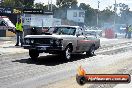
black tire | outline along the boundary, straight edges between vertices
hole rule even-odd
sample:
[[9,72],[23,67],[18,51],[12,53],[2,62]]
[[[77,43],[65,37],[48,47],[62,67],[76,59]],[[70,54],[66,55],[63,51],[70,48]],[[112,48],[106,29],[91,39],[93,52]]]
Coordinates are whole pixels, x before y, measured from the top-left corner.
[[84,76],[80,76],[76,75],[76,80],[79,85],[84,85],[86,82],[86,78]]
[[31,58],[31,60],[37,60],[38,56],[39,56],[39,52],[36,50],[29,50],[29,55]]
[[66,61],[67,59],[67,61],[71,59],[71,54],[72,50],[70,46],[67,46],[64,52],[63,51],[63,56]]
[[94,56],[95,54],[95,46],[94,45],[90,47],[90,48],[86,53],[87,56]]

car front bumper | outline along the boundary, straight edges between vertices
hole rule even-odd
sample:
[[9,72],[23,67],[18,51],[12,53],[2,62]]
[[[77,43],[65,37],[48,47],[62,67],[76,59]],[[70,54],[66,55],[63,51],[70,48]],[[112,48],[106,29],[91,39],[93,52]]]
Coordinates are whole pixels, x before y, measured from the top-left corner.
[[29,45],[23,45],[24,49],[34,49],[40,51],[48,52],[59,51],[63,51],[63,46],[41,46]]

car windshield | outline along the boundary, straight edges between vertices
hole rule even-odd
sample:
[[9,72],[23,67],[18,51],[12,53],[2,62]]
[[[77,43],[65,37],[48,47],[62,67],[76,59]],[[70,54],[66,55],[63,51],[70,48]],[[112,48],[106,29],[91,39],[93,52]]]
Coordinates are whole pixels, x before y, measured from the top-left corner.
[[75,35],[75,30],[77,29],[70,27],[52,27],[50,28],[49,28],[48,32],[52,34],[65,35]]

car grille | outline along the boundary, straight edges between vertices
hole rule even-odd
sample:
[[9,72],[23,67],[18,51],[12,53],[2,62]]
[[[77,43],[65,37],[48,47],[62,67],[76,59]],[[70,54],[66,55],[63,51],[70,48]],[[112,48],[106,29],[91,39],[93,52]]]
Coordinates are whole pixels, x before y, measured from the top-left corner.
[[[27,44],[26,40],[29,40],[28,44],[33,45],[46,44],[50,44],[50,38],[42,38],[44,39],[40,38],[30,38],[28,39],[24,39],[26,44]],[[33,43],[31,42],[33,39],[34,42]]]

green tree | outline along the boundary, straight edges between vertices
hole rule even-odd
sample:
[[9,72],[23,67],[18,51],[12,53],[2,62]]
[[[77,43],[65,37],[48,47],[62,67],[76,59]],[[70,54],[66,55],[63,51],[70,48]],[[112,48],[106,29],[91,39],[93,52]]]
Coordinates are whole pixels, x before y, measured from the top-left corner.
[[[24,5],[25,8],[32,8],[34,4],[34,1],[36,0],[20,0],[20,2],[23,6]],[[19,0],[15,0],[17,1]]]
[[33,7],[36,9],[45,9],[45,7],[44,3],[35,3]]
[[57,0],[56,5],[62,8],[68,8],[74,6],[76,6],[78,2],[76,1],[78,0]]
[[100,11],[100,17],[99,18],[101,23],[110,22],[108,23],[113,23],[114,21],[115,12],[111,10],[108,8],[107,8],[102,11]]
[[[46,5],[43,3],[35,3],[33,7],[33,8],[37,9],[50,10],[51,10],[51,4],[47,5]],[[55,11],[57,8],[53,3],[52,6],[52,11]]]
[[120,20],[119,22],[125,24],[131,22],[130,19],[131,21],[130,17],[131,18],[130,8],[128,7],[129,6],[123,3],[120,3],[120,17],[121,15]]
[[84,10],[85,10],[85,24],[91,26],[96,25],[97,15],[97,10],[90,7],[90,5],[83,3],[81,3],[79,7],[80,8]]
[[1,4],[1,6],[9,7],[13,7],[15,3],[15,0],[3,0]]
[[34,4],[34,0],[3,0],[2,4],[1,5],[1,6],[10,7],[14,7],[14,8],[16,7],[19,8],[17,7],[22,8],[32,8],[33,4]]

